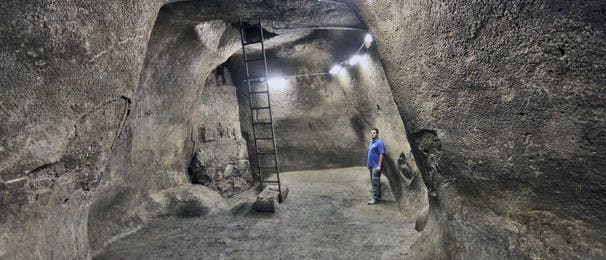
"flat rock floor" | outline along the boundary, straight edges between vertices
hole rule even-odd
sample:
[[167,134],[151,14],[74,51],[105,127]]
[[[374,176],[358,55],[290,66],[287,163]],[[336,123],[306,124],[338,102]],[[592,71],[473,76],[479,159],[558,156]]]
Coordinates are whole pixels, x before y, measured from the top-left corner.
[[231,205],[237,205],[240,199],[239,210],[223,211],[196,218],[171,218],[154,220],[139,231],[109,245],[104,252],[96,255],[94,259],[376,259],[404,259],[418,234],[414,229],[414,220],[404,218],[399,212],[391,194],[384,195],[385,199],[380,205],[367,205],[370,183],[368,170],[363,167],[310,171],[290,172],[281,174],[283,181],[288,185],[290,192],[285,202],[279,205],[278,210],[275,214],[246,212],[250,204],[242,203],[246,196],[231,199]]

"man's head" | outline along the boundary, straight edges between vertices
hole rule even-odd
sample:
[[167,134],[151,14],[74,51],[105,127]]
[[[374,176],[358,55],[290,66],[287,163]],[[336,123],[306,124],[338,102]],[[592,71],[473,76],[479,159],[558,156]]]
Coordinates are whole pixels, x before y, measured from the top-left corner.
[[370,132],[371,136],[373,140],[378,138],[379,134],[379,130],[376,128],[372,128]]

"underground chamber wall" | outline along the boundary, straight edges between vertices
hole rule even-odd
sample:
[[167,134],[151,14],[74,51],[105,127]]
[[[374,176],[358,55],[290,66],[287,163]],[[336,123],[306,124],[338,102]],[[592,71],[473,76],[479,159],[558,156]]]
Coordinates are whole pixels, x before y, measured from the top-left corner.
[[[229,86],[225,85],[221,90],[205,83],[211,71],[238,49],[239,38],[236,30],[222,20],[200,21],[199,17],[176,21],[170,5],[160,9],[147,46],[145,62],[141,73],[138,87],[133,95],[133,105],[123,133],[114,147],[108,163],[106,176],[96,192],[89,212],[88,235],[92,250],[97,251],[110,242],[141,227],[151,215],[161,214],[145,206],[149,201],[179,186],[187,191],[191,181],[188,167],[193,160],[203,164],[216,158],[204,158],[201,151],[212,149],[206,143],[214,141],[215,146],[230,147],[216,157],[227,158],[225,162],[216,162],[216,170],[229,168],[238,174],[238,182],[244,189],[250,181],[241,139],[237,117],[224,111],[219,111],[221,105],[228,106]],[[206,185],[222,193],[233,193],[233,182],[228,185],[218,181]],[[198,172],[200,179],[212,172]],[[209,116],[209,111],[221,112],[220,115]],[[208,98],[219,98],[225,100],[205,100]],[[215,102],[215,106],[209,106],[207,102]],[[220,121],[226,122],[221,126]]]

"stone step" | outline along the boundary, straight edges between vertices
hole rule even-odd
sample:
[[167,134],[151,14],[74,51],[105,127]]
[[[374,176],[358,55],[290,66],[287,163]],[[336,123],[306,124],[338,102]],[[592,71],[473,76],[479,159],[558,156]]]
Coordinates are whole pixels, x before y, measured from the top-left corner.
[[[253,209],[259,212],[269,212],[273,213],[276,212],[277,206],[279,202],[279,194],[277,185],[267,185],[263,190],[257,197],[256,201],[253,205]],[[282,197],[282,203],[286,200],[288,193],[288,186],[281,185]]]

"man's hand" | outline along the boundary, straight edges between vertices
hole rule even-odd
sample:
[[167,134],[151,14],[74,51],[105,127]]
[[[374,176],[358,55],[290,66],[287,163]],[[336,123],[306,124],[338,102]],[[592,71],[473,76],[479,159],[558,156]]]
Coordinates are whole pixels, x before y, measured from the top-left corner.
[[376,171],[379,172],[381,171],[381,166],[380,165],[376,167]]

